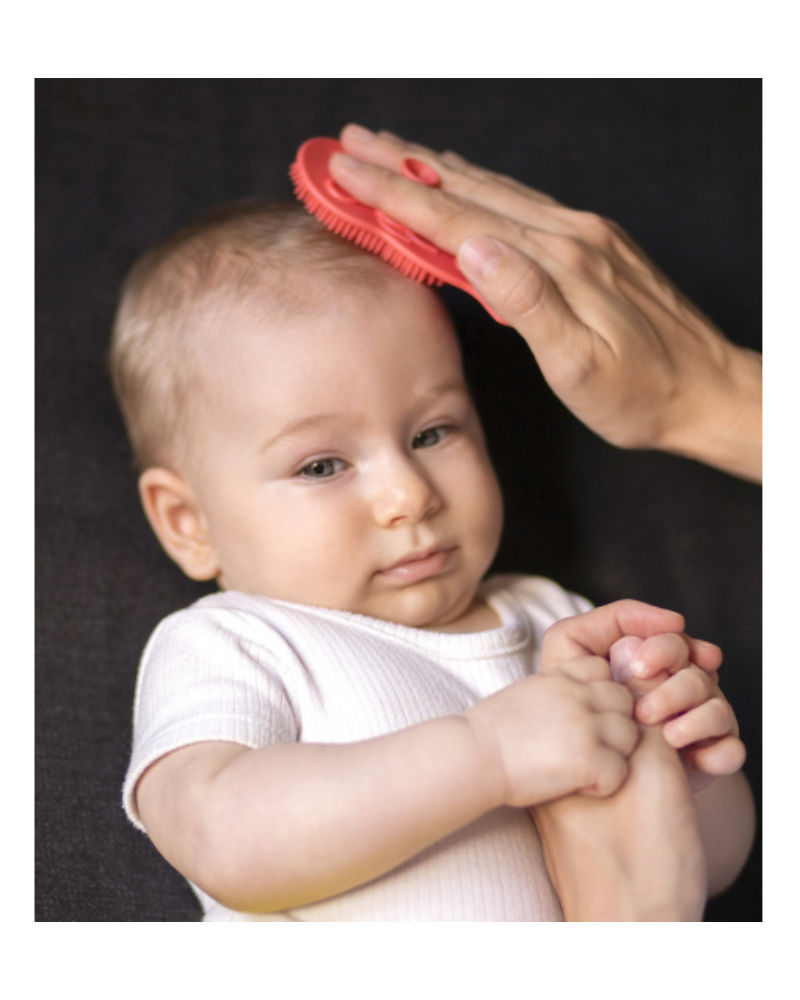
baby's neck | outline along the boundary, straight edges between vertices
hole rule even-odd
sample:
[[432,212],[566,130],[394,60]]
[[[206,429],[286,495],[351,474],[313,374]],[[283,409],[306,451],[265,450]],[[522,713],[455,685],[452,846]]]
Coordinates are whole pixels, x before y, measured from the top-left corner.
[[452,622],[436,626],[432,631],[451,633],[463,633],[482,632],[502,627],[502,621],[497,613],[491,608],[480,600],[475,600],[469,609],[460,617]]

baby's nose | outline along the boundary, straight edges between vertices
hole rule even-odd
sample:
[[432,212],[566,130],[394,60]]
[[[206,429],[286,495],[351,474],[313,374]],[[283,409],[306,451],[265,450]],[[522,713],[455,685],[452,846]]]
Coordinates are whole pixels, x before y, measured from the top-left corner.
[[379,483],[376,493],[374,506],[377,521],[384,526],[389,526],[406,521],[420,521],[436,512],[441,505],[440,500],[433,485],[425,474],[410,457],[398,456],[390,462],[385,463],[378,473]]

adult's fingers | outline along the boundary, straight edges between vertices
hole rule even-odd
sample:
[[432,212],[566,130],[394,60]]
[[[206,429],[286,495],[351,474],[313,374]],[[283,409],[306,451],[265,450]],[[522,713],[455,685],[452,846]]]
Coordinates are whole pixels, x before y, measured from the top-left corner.
[[691,662],[710,674],[715,682],[717,681],[717,672],[723,662],[723,654],[721,648],[715,644],[705,641],[696,639],[684,634],[686,640],[689,646]]
[[730,705],[723,697],[712,697],[667,723],[663,726],[664,738],[671,746],[678,749],[713,738],[739,735],[738,721]]
[[[681,719],[686,719],[685,713],[709,702],[713,695],[719,692],[709,675],[695,666],[691,665],[669,677],[654,690],[645,695],[637,705],[637,718],[648,724],[657,724],[681,712]],[[719,731],[705,735],[723,735]],[[728,704],[718,698],[721,704]]]
[[402,170],[404,159],[418,159],[432,167],[439,176],[441,188],[501,215],[554,232],[574,233],[574,226],[569,222],[574,213],[547,195],[507,177],[477,166],[454,153],[441,154],[421,145],[408,142],[388,133],[374,133],[355,125],[348,125],[341,132],[340,139],[346,152],[364,162],[385,168],[399,174]]
[[[381,211],[432,242],[438,247],[454,255],[464,241],[475,234],[489,233],[512,244],[523,243],[525,226],[513,218],[484,207],[443,187],[430,187],[407,178],[389,168],[364,162],[341,153],[334,153],[329,162],[329,171],[334,180],[361,202]],[[539,254],[547,255],[540,248]]]
[[704,746],[692,747],[682,751],[682,755],[692,768],[706,775],[720,776],[734,773],[742,768],[746,758],[746,748],[738,737],[732,735],[709,741]]

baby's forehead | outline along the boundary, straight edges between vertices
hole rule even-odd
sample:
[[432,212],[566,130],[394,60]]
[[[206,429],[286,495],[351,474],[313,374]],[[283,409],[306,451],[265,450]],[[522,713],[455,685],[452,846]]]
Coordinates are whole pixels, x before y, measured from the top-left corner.
[[304,370],[327,365],[341,373],[349,367],[363,371],[383,363],[387,354],[401,357],[411,351],[418,361],[435,369],[461,369],[461,350],[449,316],[435,292],[404,277],[383,263],[378,266],[389,274],[369,281],[337,280],[332,276],[296,275],[278,287],[273,276],[228,296],[205,316],[198,344],[198,375],[207,385],[224,377],[229,384],[237,369],[241,378],[247,377],[248,365],[258,365],[262,370],[273,362],[276,373],[292,369],[301,377]]
[[370,256],[367,267],[342,271],[319,271],[294,267],[283,272],[270,269],[237,286],[225,289],[214,311],[224,317],[224,322],[213,324],[213,332],[222,339],[232,328],[251,336],[282,343],[288,329],[323,332],[335,324],[348,324],[352,330],[362,330],[365,337],[369,337],[369,324],[361,322],[366,315],[395,316],[401,324],[404,318],[432,327],[453,329],[448,315],[436,293],[428,287],[404,277],[389,265]]

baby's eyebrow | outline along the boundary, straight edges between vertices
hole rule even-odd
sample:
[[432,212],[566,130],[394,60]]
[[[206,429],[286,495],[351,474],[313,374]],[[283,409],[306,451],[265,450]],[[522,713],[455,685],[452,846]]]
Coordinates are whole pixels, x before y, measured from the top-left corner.
[[310,415],[291,421],[285,425],[275,434],[262,444],[258,451],[265,451],[282,438],[296,434],[306,430],[311,430],[330,423],[336,419],[338,415],[334,413],[321,413]]
[[459,393],[468,397],[469,392],[464,380],[452,378],[427,389],[418,394],[422,397],[437,397],[445,395],[449,393]]
[[[313,430],[342,420],[342,415],[334,412],[309,415],[290,421],[260,446],[259,452],[266,451],[281,439],[309,430]],[[468,398],[469,392],[463,380],[453,378],[415,393],[416,397],[423,400],[434,399],[452,393],[458,393]]]

